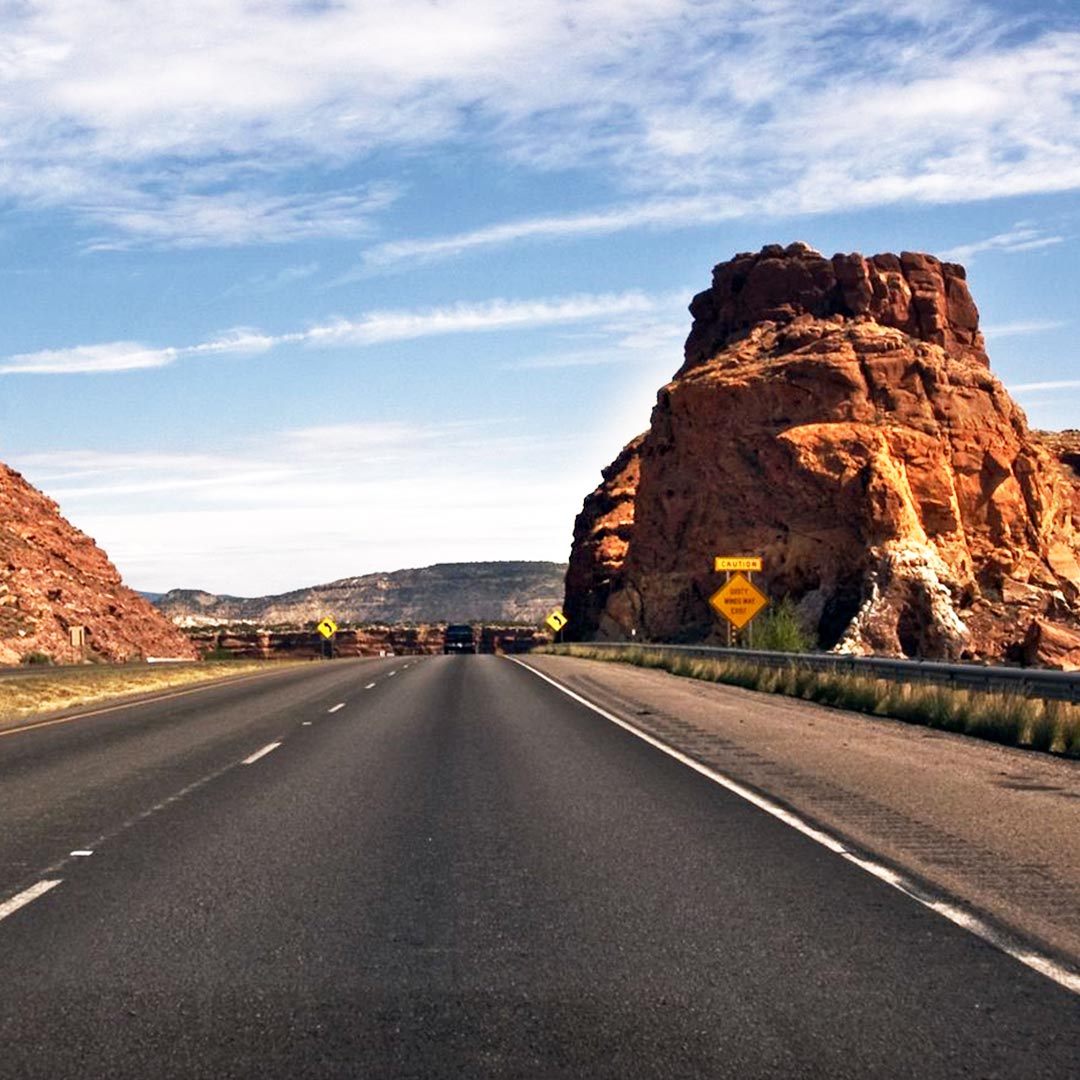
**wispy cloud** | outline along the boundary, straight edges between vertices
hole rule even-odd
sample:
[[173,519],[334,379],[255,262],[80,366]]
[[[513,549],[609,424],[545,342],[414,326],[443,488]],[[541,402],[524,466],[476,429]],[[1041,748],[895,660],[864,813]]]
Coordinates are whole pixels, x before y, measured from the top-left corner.
[[1007,323],[993,324],[983,327],[983,333],[988,338],[998,338],[1034,334],[1057,329],[1070,325],[1067,320],[1024,320]]
[[[275,242],[327,235],[365,236],[400,194],[398,157],[466,145],[480,158],[508,160],[536,170],[595,168],[609,186],[612,206],[586,213],[543,216],[429,237],[392,239],[367,251],[368,269],[532,239],[680,224],[698,214],[788,215],[901,202],[949,202],[1080,188],[1080,33],[1073,18],[1005,15],[978,0],[844,0],[699,3],[695,0],[518,0],[364,0],[321,5],[200,0],[167,8],[150,0],[101,0],[93,5],[41,0],[0,7],[0,75],[5,87],[0,193],[26,207],[65,207],[99,230],[97,246],[185,246]],[[341,182],[360,166],[367,173],[360,189]]]
[[442,237],[387,242],[375,245],[364,252],[362,265],[339,281],[354,280],[369,271],[378,270],[404,263],[431,262],[454,257],[473,250],[502,246],[525,240],[547,240],[587,235],[592,236],[606,235],[631,229],[652,227],[679,228],[734,219],[746,214],[746,206],[732,197],[697,196],[653,200],[587,213],[520,219]]
[[1010,391],[1017,393],[1035,392],[1049,390],[1073,389],[1080,388],[1080,380],[1072,379],[1070,380],[1055,380],[1018,384],[1009,386]]
[[517,301],[497,299],[477,304],[461,304],[416,311],[376,311],[355,319],[342,318],[293,332],[269,336],[244,327],[197,345],[156,347],[125,341],[78,346],[14,355],[0,361],[0,374],[60,374],[117,372],[164,367],[179,360],[202,356],[252,355],[285,346],[371,346],[438,335],[485,332],[594,321],[654,311],[658,300],[638,291]]
[[966,263],[970,263],[974,256],[983,252],[1018,253],[1043,249],[1059,245],[1065,241],[1065,237],[1058,235],[1048,235],[1030,225],[1018,225],[1014,229],[965,244],[959,245],[940,253],[942,258]]
[[[259,595],[353,574],[447,561],[493,558],[564,558],[566,522],[571,520],[592,477],[544,431],[521,431],[520,417],[474,418],[422,426],[386,420],[336,421],[232,440],[225,455],[151,449],[106,453],[77,447],[17,457],[15,465],[60,503],[66,516],[98,540],[135,586],[150,588],[196,586],[236,594]],[[534,463],[542,456],[546,466],[538,476]]]

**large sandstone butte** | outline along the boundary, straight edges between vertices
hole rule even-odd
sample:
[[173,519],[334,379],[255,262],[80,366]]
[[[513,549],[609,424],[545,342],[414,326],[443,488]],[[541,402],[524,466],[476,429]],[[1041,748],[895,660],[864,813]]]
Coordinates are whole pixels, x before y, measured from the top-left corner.
[[152,657],[194,659],[197,655],[191,643],[141,596],[122,584],[119,573],[95,543],[60,516],[57,505],[6,466],[0,464],[0,664],[17,663],[37,652],[63,662],[77,658],[71,644],[70,627],[84,626],[87,656],[112,661]]
[[576,520],[565,607],[576,636],[677,641],[716,640],[719,628],[706,600],[722,581],[711,569],[716,554],[760,554],[765,560],[761,580],[772,599],[789,596],[822,646],[847,652],[943,658],[1019,659],[1080,666],[1080,568],[1077,558],[1080,492],[1065,449],[1053,455],[991,372],[963,268],[923,254],[825,257],[802,243],[738,256],[714,269],[712,287],[694,298],[684,363],[672,381],[660,390],[649,430],[622,451]]

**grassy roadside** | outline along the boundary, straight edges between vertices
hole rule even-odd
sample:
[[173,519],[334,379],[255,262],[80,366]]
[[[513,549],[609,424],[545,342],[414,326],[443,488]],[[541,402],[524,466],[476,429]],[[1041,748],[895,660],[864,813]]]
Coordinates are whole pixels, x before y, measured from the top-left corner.
[[[0,722],[29,718],[42,714],[100,702],[221,679],[227,677],[268,670],[269,662],[255,660],[204,663],[193,665],[151,665],[143,667],[93,667],[49,673],[48,668],[37,674],[9,679],[0,678]],[[279,662],[274,662],[274,668],[282,666]]]
[[1018,695],[951,689],[945,687],[895,683],[867,677],[819,672],[793,664],[779,669],[762,667],[744,661],[671,656],[645,647],[613,652],[581,644],[544,647],[537,652],[624,663],[664,670],[677,675],[795,697],[825,705],[973,736],[1015,747],[1080,757],[1080,708],[1061,702],[1028,698]]

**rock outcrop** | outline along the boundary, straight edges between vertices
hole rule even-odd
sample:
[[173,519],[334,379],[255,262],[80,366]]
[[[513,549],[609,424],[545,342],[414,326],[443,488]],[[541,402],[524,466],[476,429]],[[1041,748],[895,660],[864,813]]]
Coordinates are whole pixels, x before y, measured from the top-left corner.
[[0,664],[14,664],[35,655],[66,662],[79,659],[83,651],[72,646],[71,627],[85,627],[85,656],[114,662],[151,657],[195,659],[197,654],[190,642],[140,595],[123,585],[119,573],[95,543],[60,516],[57,505],[6,466],[0,465]]
[[[273,631],[232,626],[224,629],[193,629],[189,631],[192,640],[202,655],[257,659],[317,659],[327,655],[328,645],[314,629]],[[334,657],[367,657],[385,655],[430,655],[443,653],[446,626],[425,624],[417,626],[370,626],[354,629],[342,629],[335,635],[333,649]],[[550,634],[533,627],[484,625],[474,627],[479,651],[487,653],[519,653],[551,641]]]
[[1040,636],[1064,657],[1063,636],[1078,628],[1077,489],[990,370],[963,268],[920,254],[824,257],[802,243],[739,256],[714,268],[712,288],[693,298],[693,322],[680,371],[659,393],[649,432],[629,446],[605,474],[605,484],[640,473],[636,491],[619,488],[622,558],[591,539],[605,531],[610,498],[604,485],[589,497],[577,523],[566,599],[578,636],[627,637],[632,629],[652,640],[704,640],[716,636],[717,622],[706,600],[722,581],[711,569],[716,554],[760,554],[764,559],[762,582],[772,597],[790,596],[823,647],[852,652],[944,658],[1053,659],[1031,642]]

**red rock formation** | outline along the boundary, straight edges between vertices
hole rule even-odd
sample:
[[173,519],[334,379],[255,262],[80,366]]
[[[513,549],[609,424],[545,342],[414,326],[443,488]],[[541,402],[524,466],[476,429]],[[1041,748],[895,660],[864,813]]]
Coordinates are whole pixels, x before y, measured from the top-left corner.
[[641,435],[627,444],[612,464],[602,471],[602,483],[586,499],[582,511],[575,520],[572,550],[566,576],[566,600],[563,611],[573,627],[598,627],[613,584],[617,578],[626,556],[634,520],[634,501],[640,474],[640,448],[645,436]]
[[714,269],[712,289],[694,298],[684,364],[674,380],[660,391],[649,431],[640,444],[640,474],[628,547],[621,566],[594,559],[605,586],[590,593],[588,537],[601,520],[588,500],[576,530],[566,608],[581,611],[577,631],[621,638],[632,629],[654,640],[699,640],[713,636],[717,624],[706,599],[721,583],[711,570],[714,554],[760,553],[766,562],[762,580],[772,597],[791,596],[824,645],[852,652],[937,657],[1019,657],[1023,637],[1036,616],[1048,625],[1073,624],[1080,593],[1074,490],[988,367],[975,309],[961,268],[919,254],[825,257],[799,244],[736,257]]
[[[226,629],[192,628],[189,632],[192,641],[203,655],[225,653],[238,658],[265,659],[317,659],[326,655],[327,645],[314,629],[280,630],[258,630],[245,627],[231,627]],[[443,653],[445,625],[420,625],[416,626],[371,626],[339,630],[334,640],[334,655],[338,657],[369,657],[383,655],[427,655]],[[526,652],[531,647],[550,642],[550,635],[538,629],[519,626],[486,626],[476,627],[481,652],[492,653]]]
[[94,542],[60,516],[56,504],[27,483],[19,474],[0,464],[0,664],[17,663],[36,652],[67,662],[77,658],[71,644],[70,627],[86,627],[86,655],[112,661],[151,656],[195,659],[197,654],[188,640],[143,598],[123,585],[117,571]]

